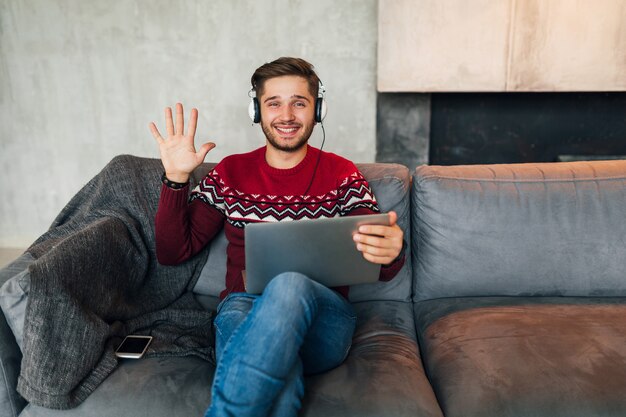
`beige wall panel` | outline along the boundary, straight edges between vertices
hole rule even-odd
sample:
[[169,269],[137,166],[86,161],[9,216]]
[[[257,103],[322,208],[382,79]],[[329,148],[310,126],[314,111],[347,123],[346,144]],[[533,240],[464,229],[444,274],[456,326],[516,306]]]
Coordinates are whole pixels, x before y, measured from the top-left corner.
[[378,90],[384,92],[403,91],[407,92],[432,91],[502,91],[506,84],[511,2],[502,0],[379,0]]
[[379,0],[378,90],[383,92],[492,91],[626,91],[626,0]]
[[516,0],[514,11],[514,26],[511,44],[511,61],[507,90],[516,91],[606,91],[626,89],[626,0]]

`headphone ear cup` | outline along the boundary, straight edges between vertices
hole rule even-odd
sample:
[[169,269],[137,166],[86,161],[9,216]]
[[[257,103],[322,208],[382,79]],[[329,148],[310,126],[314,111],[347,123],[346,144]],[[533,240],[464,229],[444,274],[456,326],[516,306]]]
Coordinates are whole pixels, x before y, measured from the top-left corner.
[[248,107],[248,114],[251,120],[255,123],[259,123],[261,119],[260,108],[258,100],[256,97],[253,97],[250,102],[249,106]]
[[315,120],[317,123],[321,123],[324,119],[326,117],[327,111],[327,105],[325,100],[323,97],[319,97],[316,99],[315,112]]

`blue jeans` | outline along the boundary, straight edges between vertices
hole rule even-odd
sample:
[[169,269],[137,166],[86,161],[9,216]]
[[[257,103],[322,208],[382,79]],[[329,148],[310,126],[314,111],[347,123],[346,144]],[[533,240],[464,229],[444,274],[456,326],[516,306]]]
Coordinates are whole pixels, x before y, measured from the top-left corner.
[[349,351],[356,323],[356,318],[352,306],[339,294],[301,274],[289,272],[278,275],[268,285],[261,296],[242,293],[232,293],[220,303],[215,321],[217,366],[213,382],[211,404],[204,417],[255,417],[270,416],[274,417],[297,416],[304,393],[304,375],[319,373],[332,369],[344,361]]

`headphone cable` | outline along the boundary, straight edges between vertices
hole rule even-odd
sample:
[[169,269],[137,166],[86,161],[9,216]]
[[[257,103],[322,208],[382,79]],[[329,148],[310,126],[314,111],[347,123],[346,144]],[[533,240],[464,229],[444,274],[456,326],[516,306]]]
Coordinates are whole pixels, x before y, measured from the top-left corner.
[[319,122],[322,129],[323,134],[323,138],[322,143],[320,147],[317,159],[311,179],[309,184],[306,190],[303,195],[307,195],[311,187],[316,174],[317,169],[319,164],[322,151],[325,141],[325,129],[323,123]]

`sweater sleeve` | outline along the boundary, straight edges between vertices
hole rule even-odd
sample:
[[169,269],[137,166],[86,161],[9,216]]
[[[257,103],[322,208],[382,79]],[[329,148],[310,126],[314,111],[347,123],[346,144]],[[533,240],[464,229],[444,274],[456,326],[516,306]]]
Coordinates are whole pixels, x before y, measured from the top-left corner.
[[164,265],[175,265],[185,261],[203,249],[223,227],[225,217],[222,212],[200,200],[195,200],[188,204],[189,185],[179,190],[174,190],[162,184],[160,199],[155,219],[156,251],[158,262]]
[[387,265],[382,265],[379,277],[379,281],[389,281],[393,279],[404,265],[406,259],[405,250],[404,252],[404,246],[399,256],[391,263]]
[[342,216],[351,215],[378,213],[380,211],[374,195],[367,181],[361,173],[354,167],[355,171],[344,179],[339,186],[338,194]]

